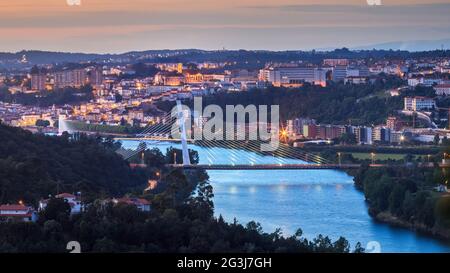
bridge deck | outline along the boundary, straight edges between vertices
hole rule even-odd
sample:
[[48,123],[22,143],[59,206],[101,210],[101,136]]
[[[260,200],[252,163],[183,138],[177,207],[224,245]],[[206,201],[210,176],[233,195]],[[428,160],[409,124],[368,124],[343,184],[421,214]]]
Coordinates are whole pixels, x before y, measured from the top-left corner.
[[[204,164],[194,165],[179,165],[181,164],[173,165],[173,164],[169,167],[188,169],[194,169],[217,170],[279,170],[277,169],[286,170],[312,170],[335,169],[357,169],[362,166],[359,164],[274,164],[252,165],[219,165],[215,164],[209,165]],[[375,164],[371,167],[382,167],[385,165],[377,165]]]
[[[361,164],[274,164],[252,165],[225,165],[215,164],[209,165],[203,164],[195,165],[169,164],[168,167],[188,169],[194,169],[217,170],[322,170],[327,169],[336,170],[357,169],[361,167]],[[404,165],[373,164],[372,164],[367,166],[373,168],[396,167],[412,167],[413,165],[404,164]],[[423,163],[416,166],[422,168],[435,168],[434,164],[427,163]],[[439,167],[444,168],[449,168],[449,165],[440,164]]]
[[[127,140],[136,141],[153,141],[170,142],[181,142],[181,139],[177,139],[161,137],[115,137],[114,140],[119,141]],[[191,142],[194,140],[187,140]]]

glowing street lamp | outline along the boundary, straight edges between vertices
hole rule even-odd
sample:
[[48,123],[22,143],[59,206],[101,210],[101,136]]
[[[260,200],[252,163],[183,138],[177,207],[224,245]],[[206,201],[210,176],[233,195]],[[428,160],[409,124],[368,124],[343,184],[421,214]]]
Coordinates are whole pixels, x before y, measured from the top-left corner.
[[284,129],[283,128],[280,132],[280,136],[282,140],[286,141],[286,140],[288,136],[288,132]]
[[371,155],[372,160],[372,164],[375,164],[375,158],[376,154],[372,152]]

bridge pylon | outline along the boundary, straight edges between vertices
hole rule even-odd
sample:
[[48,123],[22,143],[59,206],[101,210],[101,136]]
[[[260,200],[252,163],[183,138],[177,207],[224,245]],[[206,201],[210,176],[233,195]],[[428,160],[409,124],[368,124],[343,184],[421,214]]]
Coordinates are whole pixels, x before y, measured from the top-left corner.
[[182,154],[183,158],[183,166],[189,166],[191,165],[188,147],[187,140],[186,126],[185,125],[186,118],[184,114],[183,109],[181,102],[182,101],[177,100],[177,101],[178,122],[180,127],[181,133]]

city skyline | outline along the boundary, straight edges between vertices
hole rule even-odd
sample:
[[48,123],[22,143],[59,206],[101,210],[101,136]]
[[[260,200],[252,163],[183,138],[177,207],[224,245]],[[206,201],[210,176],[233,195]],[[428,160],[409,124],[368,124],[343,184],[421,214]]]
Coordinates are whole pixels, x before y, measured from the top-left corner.
[[[196,48],[210,50],[225,48],[229,49],[270,50],[304,50],[337,48],[341,47],[360,48],[376,45],[380,47],[405,49],[440,48],[441,43],[447,49],[450,44],[450,1],[382,1],[382,6],[369,6],[366,0],[347,0],[338,2],[325,0],[317,1],[303,1],[283,0],[276,3],[262,3],[254,0],[230,1],[194,1],[174,0],[170,1],[134,0],[120,3],[102,0],[82,0],[80,5],[69,6],[65,0],[45,0],[41,1],[19,0],[12,3],[0,3],[0,34],[3,38],[0,48],[2,52],[16,52],[24,49],[96,53],[120,53],[134,50]],[[416,42],[418,41],[438,41],[436,42]]]

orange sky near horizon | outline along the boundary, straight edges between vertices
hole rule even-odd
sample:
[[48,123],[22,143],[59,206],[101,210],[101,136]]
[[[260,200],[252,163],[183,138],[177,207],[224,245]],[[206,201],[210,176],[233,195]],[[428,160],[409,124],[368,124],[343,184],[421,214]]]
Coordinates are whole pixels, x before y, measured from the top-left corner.
[[415,40],[450,39],[450,0],[382,0],[383,5],[379,7],[369,7],[366,0],[284,0],[272,1],[250,0],[107,0],[81,0],[81,6],[69,6],[65,0],[0,0],[0,51],[18,51],[24,49],[32,49],[93,52],[119,52],[131,50],[167,48],[195,48],[216,49],[222,47],[256,49],[298,49],[322,47],[356,46],[404,40]]
[[[169,10],[173,9],[202,10],[213,10],[218,8],[247,7],[255,6],[272,7],[290,5],[367,5],[367,0],[279,0],[275,2],[262,0],[223,0],[219,1],[215,0],[128,0],[124,1],[116,0],[81,0],[81,6],[69,6],[66,0],[0,0],[0,15],[5,15],[12,12],[41,13],[64,12],[69,12],[74,9],[81,11],[97,11],[120,10],[133,10],[137,11],[146,10]],[[445,3],[450,1],[440,0],[381,0],[383,5],[401,5],[426,4]]]

